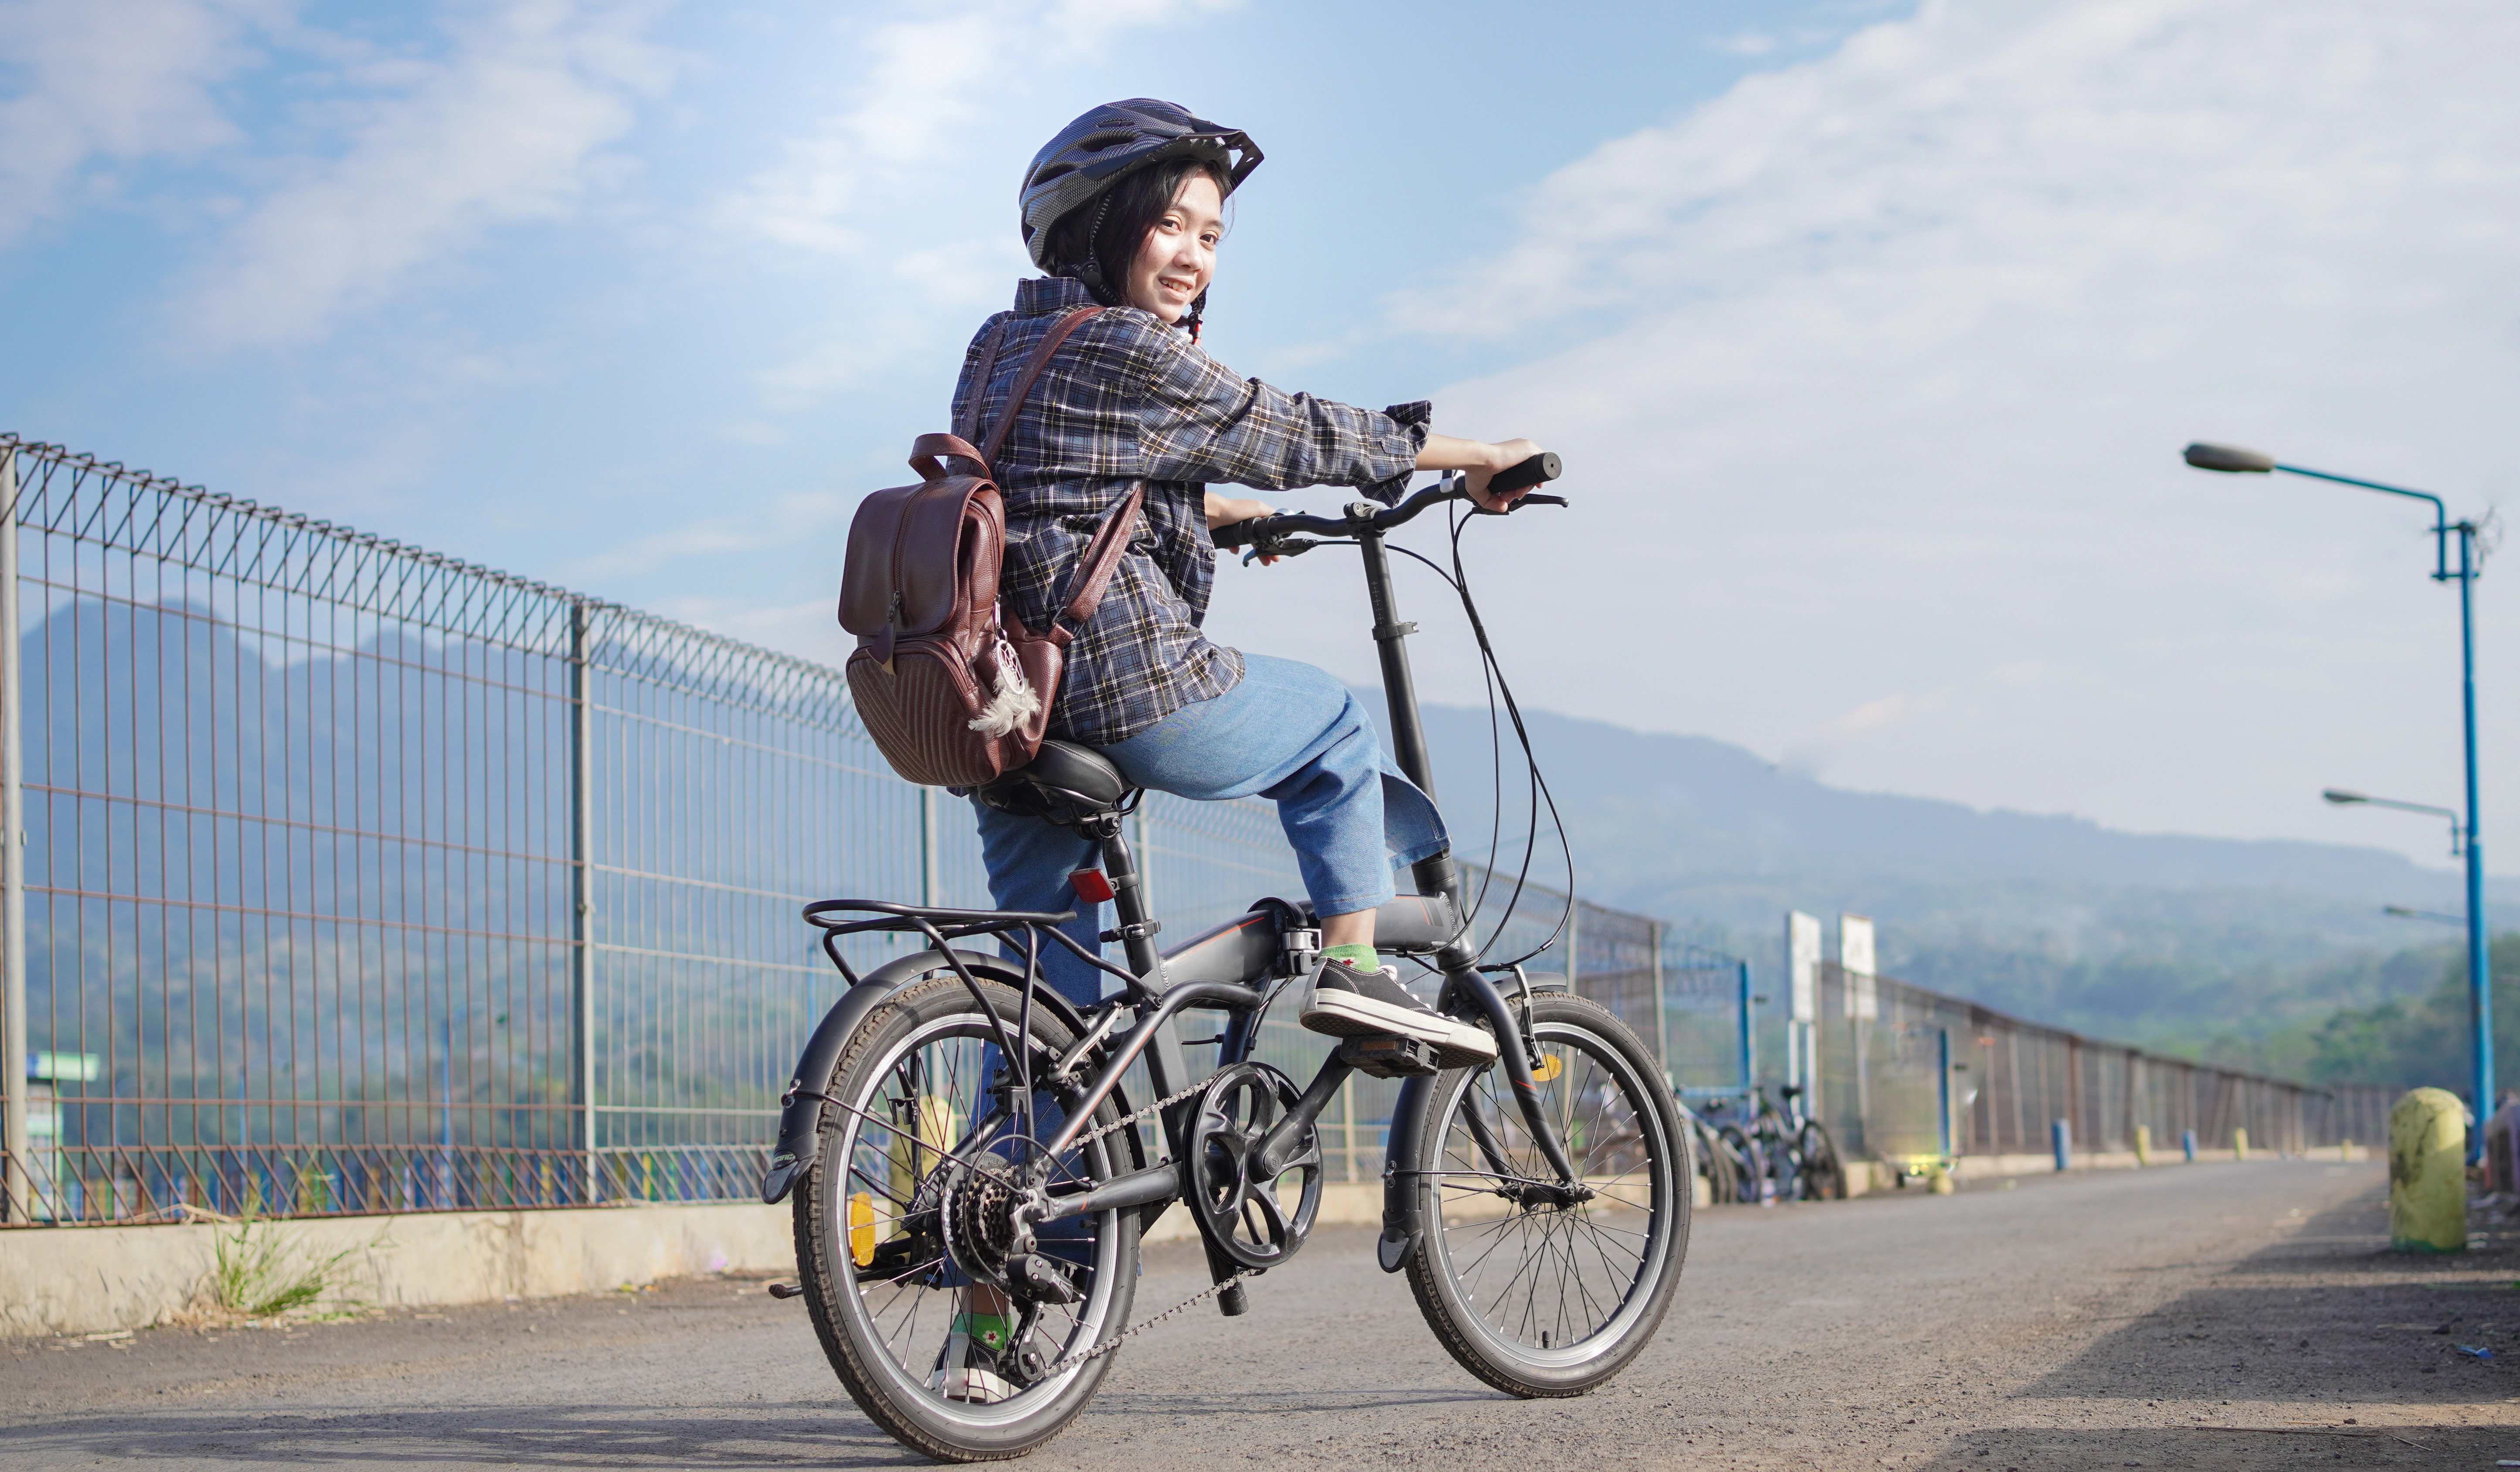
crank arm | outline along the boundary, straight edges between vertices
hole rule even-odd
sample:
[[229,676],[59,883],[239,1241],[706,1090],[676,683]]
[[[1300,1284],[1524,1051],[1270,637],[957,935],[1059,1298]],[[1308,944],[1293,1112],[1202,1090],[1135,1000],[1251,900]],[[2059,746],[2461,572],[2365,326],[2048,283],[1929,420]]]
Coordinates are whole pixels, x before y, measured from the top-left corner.
[[1170,1202],[1183,1194],[1180,1167],[1169,1161],[1115,1177],[1088,1191],[1049,1195],[1045,1210],[1033,1220],[1050,1221],[1107,1210],[1135,1208]]

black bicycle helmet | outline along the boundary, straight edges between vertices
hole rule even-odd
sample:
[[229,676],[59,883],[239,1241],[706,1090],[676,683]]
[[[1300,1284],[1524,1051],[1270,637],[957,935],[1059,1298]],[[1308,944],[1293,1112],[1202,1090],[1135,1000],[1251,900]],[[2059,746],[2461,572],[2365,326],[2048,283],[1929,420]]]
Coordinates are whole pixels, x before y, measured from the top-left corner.
[[1065,215],[1106,194],[1111,185],[1131,172],[1171,159],[1189,157],[1211,160],[1228,169],[1225,193],[1230,195],[1262,161],[1262,154],[1244,133],[1195,116],[1175,103],[1141,98],[1107,104],[1091,110],[1069,123],[1034,157],[1025,173],[1020,195],[1022,235],[1035,265],[1052,272],[1092,263],[1057,262],[1048,258],[1055,226]]

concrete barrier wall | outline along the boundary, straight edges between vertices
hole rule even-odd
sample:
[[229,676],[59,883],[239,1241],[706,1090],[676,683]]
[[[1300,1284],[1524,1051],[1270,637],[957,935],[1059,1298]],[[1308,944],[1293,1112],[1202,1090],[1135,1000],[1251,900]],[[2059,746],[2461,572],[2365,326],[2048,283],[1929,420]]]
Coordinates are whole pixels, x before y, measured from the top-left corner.
[[[396,1306],[448,1305],[597,1291],[706,1271],[792,1272],[794,1264],[788,1208],[749,1204],[676,1204],[585,1209],[300,1219],[260,1223],[254,1230],[276,1234],[292,1260],[304,1264],[343,1252],[336,1302]],[[0,1232],[0,1335],[88,1333],[175,1321],[204,1311],[217,1233],[237,1228],[205,1224],[41,1227]]]

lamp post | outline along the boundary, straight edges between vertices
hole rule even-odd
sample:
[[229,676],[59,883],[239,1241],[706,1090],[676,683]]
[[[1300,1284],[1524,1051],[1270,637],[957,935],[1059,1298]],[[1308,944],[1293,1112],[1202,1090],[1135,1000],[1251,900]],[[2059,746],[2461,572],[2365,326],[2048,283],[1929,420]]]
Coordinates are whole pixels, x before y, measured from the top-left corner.
[[[2322,792],[2323,801],[2336,805],[2368,805],[2428,814],[2444,818],[2450,824],[2451,857],[2460,857],[2464,851],[2464,830],[2454,810],[2442,806],[2374,797],[2347,790],[2331,788]],[[2383,913],[2397,917],[2422,919],[2465,928],[2465,917],[2394,904],[2383,905]]]
[[2460,857],[2464,851],[2464,830],[2455,811],[2447,807],[2369,796],[2346,790],[2332,788],[2322,791],[2323,801],[2336,805],[2368,805],[2434,815],[2446,819],[2450,826],[2452,857]]
[[[2216,472],[2267,474],[2277,471],[2427,502],[2435,509],[2436,581],[2458,581],[2461,619],[2465,816],[2463,830],[2467,900],[2466,915],[2473,1049],[2473,1099],[2480,1127],[2494,1108],[2496,1079],[2484,894],[2484,871],[2479,830],[2472,590],[2481,570],[2477,555],[2477,525],[2471,521],[2450,522],[2442,499],[2429,493],[2280,463],[2268,454],[2235,446],[2201,442],[2186,445],[2184,459],[2192,467]],[[2447,809],[2363,798],[2357,794],[2329,792],[2329,802],[2361,802],[2449,815],[2456,838],[2461,834],[2457,816]],[[2452,571],[2447,550],[2454,532],[2459,550],[2456,571]],[[2481,1148],[2482,1127],[2471,1134],[2471,1160]]]

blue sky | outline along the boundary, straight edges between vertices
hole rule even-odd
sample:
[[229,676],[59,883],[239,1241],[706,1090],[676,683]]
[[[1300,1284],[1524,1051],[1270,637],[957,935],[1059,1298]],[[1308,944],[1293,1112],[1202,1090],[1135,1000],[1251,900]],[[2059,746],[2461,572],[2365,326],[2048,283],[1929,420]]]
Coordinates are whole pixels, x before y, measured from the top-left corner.
[[[1270,157],[1237,206],[1207,341],[1241,371],[1369,405],[1429,395],[1454,433],[1537,436],[1567,454],[1580,510],[1480,530],[1491,620],[1532,704],[1732,740],[1847,785],[2092,816],[2117,827],[2387,843],[2440,862],[2431,830],[2319,807],[2324,784],[2446,802],[2456,783],[2454,608],[2425,580],[2420,518],[2348,491],[2203,478],[2176,461],[2188,437],[2258,440],[2301,463],[2427,485],[2482,512],[2512,479],[2520,344],[2520,110],[2505,76],[2520,19],[2484,0],[1948,0],[1932,4],[1311,5],[1132,0],[1084,5],[291,4],[281,0],[0,4],[0,422],[22,433],[828,658],[837,551],[855,496],[893,480],[910,437],[938,425],[960,347],[1023,268],[1012,199],[1022,161],[1058,123],[1105,96],[1165,95],[1252,131]],[[1353,569],[1327,557],[1223,579],[1215,626],[1234,641],[1369,675]],[[2488,737],[2510,728],[2519,607],[2485,582]],[[1431,696],[1472,697],[1465,644],[1421,601]],[[2488,816],[2520,809],[2520,766],[2489,749]]]

